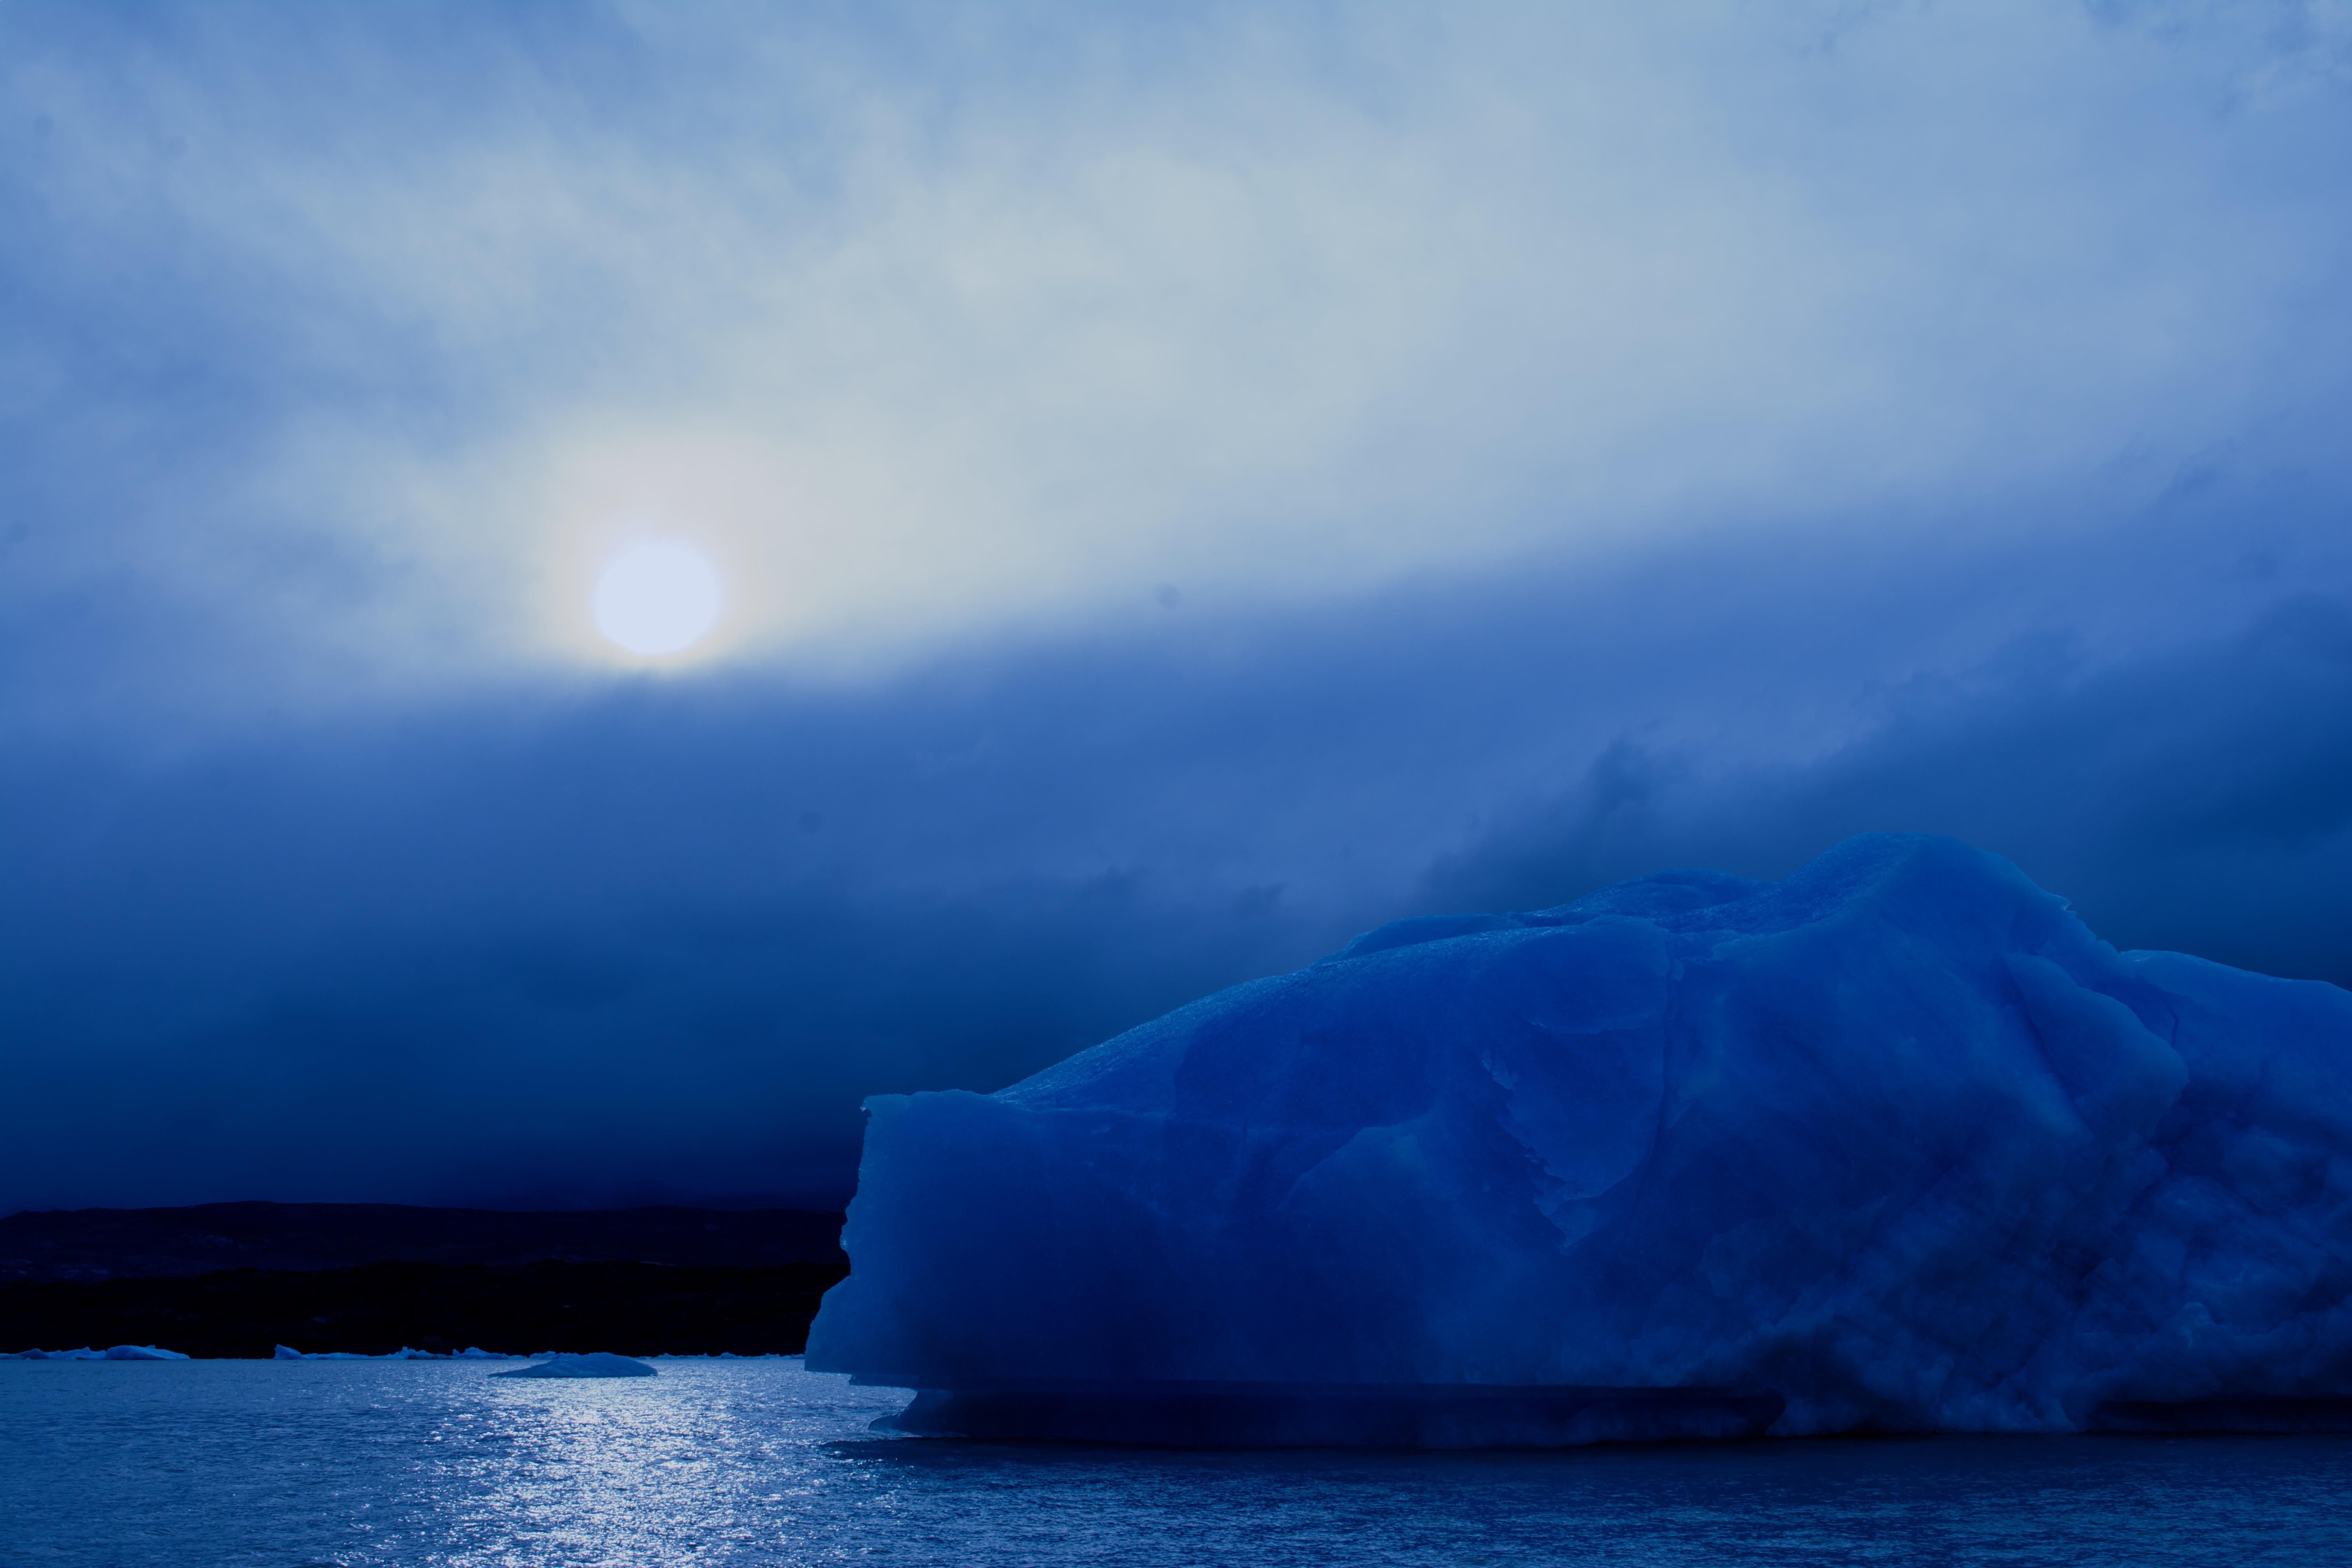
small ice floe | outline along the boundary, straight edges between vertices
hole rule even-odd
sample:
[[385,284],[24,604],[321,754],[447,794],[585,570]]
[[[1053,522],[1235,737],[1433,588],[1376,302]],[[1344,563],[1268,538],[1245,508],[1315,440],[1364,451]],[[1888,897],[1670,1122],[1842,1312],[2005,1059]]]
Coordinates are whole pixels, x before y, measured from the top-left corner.
[[657,1370],[645,1363],[610,1352],[551,1353],[525,1366],[507,1369],[488,1374],[495,1377],[549,1378],[600,1378],[656,1376]]
[[342,1352],[306,1352],[280,1344],[275,1348],[272,1359],[281,1361],[327,1360],[331,1361],[391,1360],[509,1360],[517,1358],[502,1352],[491,1352],[476,1346],[455,1353],[436,1352],[405,1347],[394,1352],[379,1354]]
[[125,1344],[110,1347],[103,1352],[103,1359],[110,1361],[179,1361],[192,1359],[184,1354],[155,1347]]

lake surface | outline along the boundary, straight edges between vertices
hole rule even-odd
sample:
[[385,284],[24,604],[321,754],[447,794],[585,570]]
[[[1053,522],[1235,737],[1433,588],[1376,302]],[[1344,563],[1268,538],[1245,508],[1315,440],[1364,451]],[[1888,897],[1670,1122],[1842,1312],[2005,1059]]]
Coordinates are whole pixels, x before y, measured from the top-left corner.
[[856,1563],[983,1565],[1076,1563],[1305,1564],[2209,1564],[2352,1563],[2352,1437],[1811,1440],[1491,1455],[1252,1454],[1006,1446],[873,1436],[865,1426],[904,1400],[782,1362],[662,1362],[660,1378],[574,1383],[489,1378],[480,1363],[194,1362],[190,1363],[0,1363],[0,1563],[194,1567],[211,1564],[740,1564]]

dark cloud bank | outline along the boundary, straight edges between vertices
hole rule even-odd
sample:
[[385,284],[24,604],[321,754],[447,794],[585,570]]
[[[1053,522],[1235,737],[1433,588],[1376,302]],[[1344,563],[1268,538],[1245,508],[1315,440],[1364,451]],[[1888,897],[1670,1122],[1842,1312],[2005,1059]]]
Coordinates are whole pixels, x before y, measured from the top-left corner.
[[1423,584],[1339,607],[1231,616],[1188,599],[1085,638],[966,652],[868,689],[815,690],[754,675],[634,683],[265,727],[163,752],[86,734],[20,747],[2,784],[7,875],[0,1207],[274,1197],[541,1204],[842,1196],[851,1182],[863,1094],[922,1087],[995,1088],[1208,989],[1307,961],[1367,925],[1415,911],[1553,904],[1613,879],[1685,863],[1779,877],[1853,831],[1948,831],[2011,857],[2119,945],[2178,947],[2252,968],[2352,983],[2352,607],[2329,489],[2223,488],[2194,503],[2159,502],[2095,528],[1795,531],[1495,580]]

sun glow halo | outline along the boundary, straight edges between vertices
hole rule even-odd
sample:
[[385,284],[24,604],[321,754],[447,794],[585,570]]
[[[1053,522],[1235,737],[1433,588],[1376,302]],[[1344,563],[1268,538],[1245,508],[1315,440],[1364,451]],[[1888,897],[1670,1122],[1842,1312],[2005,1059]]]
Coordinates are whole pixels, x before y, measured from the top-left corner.
[[591,605],[597,628],[616,646],[643,657],[656,657],[679,652],[701,638],[717,621],[723,596],[718,574],[707,556],[689,545],[669,541],[651,541],[630,546],[607,562],[599,575]]

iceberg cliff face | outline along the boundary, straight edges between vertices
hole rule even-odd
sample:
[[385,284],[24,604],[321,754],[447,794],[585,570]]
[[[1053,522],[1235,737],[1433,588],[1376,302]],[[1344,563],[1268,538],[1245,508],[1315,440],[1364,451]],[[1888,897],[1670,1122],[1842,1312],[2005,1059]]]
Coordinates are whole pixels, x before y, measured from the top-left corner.
[[1772,1390],[1786,1401],[1774,1432],[2081,1430],[2105,1406],[2352,1394],[2352,994],[2161,952],[2117,953],[2008,863],[1946,838],[1876,836],[1849,840],[1781,884],[1672,871],[1538,913],[1400,921],[1304,970],[1209,996],[991,1097],[961,1092],[877,1097],[845,1239],[855,1272],[828,1295],[809,1340],[808,1365],[919,1389],[1047,1383],[1405,1384]]

